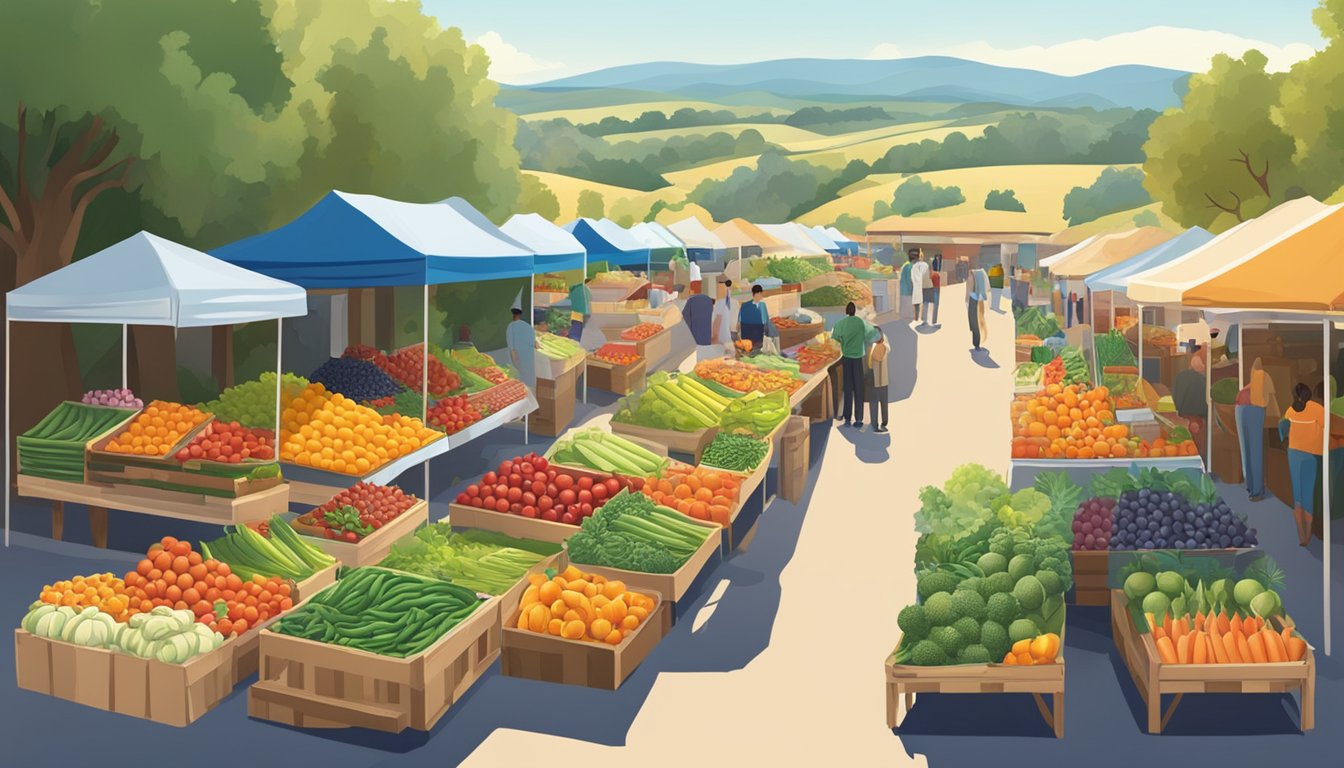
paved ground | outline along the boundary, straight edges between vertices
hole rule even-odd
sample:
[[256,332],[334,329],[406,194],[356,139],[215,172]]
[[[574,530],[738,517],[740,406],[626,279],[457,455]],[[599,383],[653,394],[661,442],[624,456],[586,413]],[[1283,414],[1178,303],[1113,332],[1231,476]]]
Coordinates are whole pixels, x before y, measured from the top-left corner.
[[[246,759],[264,765],[296,761],[325,766],[506,766],[617,760],[635,766],[750,763],[798,765],[839,757],[854,765],[1127,765],[1146,754],[1234,765],[1290,763],[1296,766],[1333,765],[1344,743],[1339,716],[1344,698],[1340,664],[1321,659],[1316,732],[1298,736],[1290,699],[1279,696],[1186,698],[1161,738],[1142,734],[1143,708],[1113,648],[1104,609],[1069,609],[1066,739],[1054,740],[1026,696],[922,696],[897,735],[885,728],[881,664],[897,637],[896,614],[913,593],[913,516],[918,486],[943,481],[955,466],[971,460],[1006,470],[1012,317],[990,314],[990,353],[972,358],[957,289],[948,289],[941,330],[886,326],[893,345],[891,436],[819,426],[813,430],[810,493],[796,506],[779,501],[766,512],[751,548],[722,564],[692,620],[681,622],[617,693],[507,679],[492,670],[431,734],[387,735],[352,731],[297,731],[246,718],[245,686],[188,730],[159,726],[16,690],[11,677],[0,681],[4,764],[31,766],[83,764],[140,765],[144,749],[182,756],[203,767]],[[0,558],[0,614],[17,620],[40,585],[79,572],[122,568],[134,558],[22,535]],[[1256,520],[1264,544],[1288,574],[1292,609],[1309,637],[1320,638],[1320,548],[1297,548],[1284,507],[1272,501],[1250,506],[1237,488],[1220,490]],[[519,432],[505,430],[433,465],[438,508],[457,487],[518,449]],[[131,551],[166,530],[153,518],[120,515],[113,520],[112,547]],[[45,511],[30,507],[19,512],[21,529],[46,533]],[[603,420],[611,400],[595,396],[579,417]],[[66,526],[72,539],[88,541],[79,515],[71,513]],[[12,636],[0,633],[0,659],[12,654]]]

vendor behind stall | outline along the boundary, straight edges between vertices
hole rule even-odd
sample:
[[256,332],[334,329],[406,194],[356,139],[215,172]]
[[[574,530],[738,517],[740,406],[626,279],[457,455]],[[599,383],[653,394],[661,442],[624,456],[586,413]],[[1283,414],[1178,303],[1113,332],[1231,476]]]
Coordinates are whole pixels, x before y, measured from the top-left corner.
[[569,334],[569,338],[577,342],[581,342],[583,329],[591,311],[591,292],[588,286],[589,279],[585,279],[571,288],[568,296],[571,309],[571,324]]
[[713,343],[724,348],[726,355],[732,356],[732,327],[737,318],[738,309],[731,296],[732,280],[720,276],[718,295],[714,305],[713,314]]
[[766,328],[769,321],[768,310],[763,300],[763,288],[759,285],[753,285],[751,291],[751,301],[743,305],[739,311],[739,333],[741,338],[751,342],[753,351],[762,349]]
[[1184,419],[1193,439],[1202,452],[1205,444],[1204,439],[1208,409],[1205,378],[1206,366],[1204,358],[1207,347],[1195,346],[1189,368],[1175,375],[1173,382],[1173,402],[1177,415]]
[[722,347],[713,344],[713,324],[714,302],[707,294],[695,293],[688,298],[682,311],[683,319],[693,338],[697,351],[697,361],[712,359],[722,356]]
[[534,328],[522,319],[522,311],[517,305],[511,309],[513,319],[508,325],[506,331],[506,342],[512,366],[518,371],[519,379],[531,389],[535,390],[536,384],[535,355],[536,345],[536,336]]

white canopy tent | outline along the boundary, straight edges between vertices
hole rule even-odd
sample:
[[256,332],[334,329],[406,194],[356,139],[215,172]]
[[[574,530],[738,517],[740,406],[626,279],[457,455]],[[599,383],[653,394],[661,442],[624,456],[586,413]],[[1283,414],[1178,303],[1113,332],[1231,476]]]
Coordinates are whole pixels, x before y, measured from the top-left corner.
[[[281,335],[283,318],[307,315],[306,291],[301,287],[238,267],[193,249],[143,231],[101,251],[7,293],[6,297],[5,440],[10,445],[11,420],[10,403],[10,330],[13,322],[60,322],[122,325],[122,387],[127,385],[126,339],[128,325],[150,325],[184,328],[247,323],[268,320],[277,320],[276,385],[276,434],[278,439],[281,407]],[[9,495],[11,463],[5,462],[5,545],[9,544],[11,500]]]
[[815,226],[811,227],[804,225],[800,225],[805,233],[819,246],[829,253],[838,254],[844,251],[844,247],[827,233],[823,228]]
[[801,225],[792,222],[783,224],[761,224],[757,226],[767,234],[787,244],[794,253],[804,256],[825,256],[829,255]]

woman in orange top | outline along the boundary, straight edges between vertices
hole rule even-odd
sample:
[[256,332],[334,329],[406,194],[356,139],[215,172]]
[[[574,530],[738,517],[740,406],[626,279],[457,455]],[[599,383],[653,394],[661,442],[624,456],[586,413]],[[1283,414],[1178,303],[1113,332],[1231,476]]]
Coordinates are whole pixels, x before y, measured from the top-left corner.
[[1287,455],[1292,482],[1293,512],[1298,529],[1300,546],[1305,547],[1311,535],[1315,496],[1315,482],[1320,473],[1323,448],[1325,413],[1324,407],[1311,399],[1313,391],[1306,383],[1299,383],[1295,386],[1292,406],[1284,414],[1284,420],[1288,422],[1287,431],[1288,448]]

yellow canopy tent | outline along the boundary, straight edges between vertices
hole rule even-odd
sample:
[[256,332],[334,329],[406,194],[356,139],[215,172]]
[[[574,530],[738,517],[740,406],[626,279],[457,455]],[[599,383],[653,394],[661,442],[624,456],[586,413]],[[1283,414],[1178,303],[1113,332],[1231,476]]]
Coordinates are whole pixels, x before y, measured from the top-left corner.
[[[1344,229],[1344,204],[1324,208],[1240,262],[1183,292],[1183,305],[1237,311],[1238,318],[1271,319],[1276,322],[1320,323],[1323,333],[1322,358],[1323,381],[1330,382],[1333,351],[1331,340],[1332,326],[1344,316]],[[1323,540],[1323,643],[1327,656],[1331,647],[1331,494],[1330,461],[1322,460],[1322,506],[1316,511],[1321,517]],[[1330,457],[1330,408],[1326,408],[1326,429],[1322,430],[1322,458]],[[1244,378],[1244,361],[1239,366],[1239,385]],[[1239,350],[1242,323],[1237,324]]]
[[1124,232],[1094,236],[1065,251],[1041,261],[1041,265],[1048,268],[1052,275],[1063,278],[1082,278],[1107,267],[1112,266],[1159,245],[1173,237],[1173,233],[1157,227],[1142,227]]

